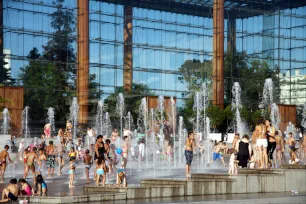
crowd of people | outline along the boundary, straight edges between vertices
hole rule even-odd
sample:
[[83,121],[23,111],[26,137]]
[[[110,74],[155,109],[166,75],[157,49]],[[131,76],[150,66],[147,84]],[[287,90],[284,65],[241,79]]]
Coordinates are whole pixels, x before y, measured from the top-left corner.
[[[299,146],[297,149],[295,138],[291,132],[288,133],[288,138],[286,139],[282,134],[282,132],[271,125],[271,121],[267,119],[268,120],[259,120],[251,137],[251,139],[247,134],[240,137],[239,133],[235,133],[231,148],[229,148],[226,142],[220,141],[215,143],[213,149],[212,159],[208,164],[208,165],[219,159],[220,159],[225,167],[227,165],[224,160],[224,154],[230,154],[229,165],[228,163],[229,169],[228,174],[233,175],[238,174],[238,168],[256,168],[261,169],[278,168],[284,162],[285,148],[287,144],[290,158],[285,161],[291,164],[300,164],[300,157],[306,158],[306,133],[299,142]],[[190,177],[190,169],[193,156],[195,148],[199,148],[199,151],[203,151],[200,144],[196,141],[194,132],[190,132],[185,143],[186,169],[186,177]]]

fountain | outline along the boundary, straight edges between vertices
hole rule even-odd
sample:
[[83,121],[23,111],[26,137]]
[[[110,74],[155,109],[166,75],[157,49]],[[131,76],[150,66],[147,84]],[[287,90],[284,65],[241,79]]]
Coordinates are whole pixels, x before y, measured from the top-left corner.
[[[204,84],[203,82],[201,92],[203,98],[202,99],[203,114],[203,132],[204,132],[203,136],[203,140],[207,140],[209,136],[209,132],[211,131],[206,132],[208,131],[205,132],[205,130],[207,130],[207,125],[206,127],[207,121],[206,123],[206,118],[209,118],[207,117],[206,116],[206,110],[208,106],[209,102],[209,90],[205,82]],[[209,126],[208,126],[209,129],[211,127]]]
[[102,135],[103,133],[103,108],[104,104],[102,100],[99,100],[98,103],[97,111],[96,120],[96,127],[97,135]]
[[4,108],[3,112],[2,113],[2,117],[3,121],[2,126],[2,134],[7,135],[8,135],[10,127],[10,116],[9,112],[7,108]]
[[265,81],[264,85],[263,94],[263,104],[264,106],[268,106],[273,103],[273,89],[274,87],[273,82],[271,78],[267,78]]
[[148,115],[148,111],[147,104],[145,96],[143,99],[142,97],[141,103],[139,107],[139,113],[137,121],[138,130],[139,130],[138,132],[145,135],[145,151],[146,165],[148,168],[148,138],[147,127]]
[[[28,139],[29,137],[30,131],[28,126],[29,118],[29,106],[26,106],[22,112],[22,131],[25,139]],[[27,144],[27,141],[26,142]]]
[[182,158],[183,153],[184,151],[183,152],[184,146],[183,148],[184,144],[184,127],[183,118],[181,115],[179,118],[179,126],[178,130],[179,138],[179,145],[178,154],[179,152],[178,158],[179,162],[177,163],[181,164],[183,163]]
[[123,124],[124,110],[125,106],[124,101],[124,97],[122,93],[118,93],[120,94],[117,97],[116,112],[119,116],[120,120],[120,137],[123,137]]
[[51,125],[51,133],[52,131],[55,132],[55,125],[54,116],[55,118],[54,108],[50,107],[46,110],[48,110],[47,115],[48,115],[47,122],[48,123]]
[[[305,101],[303,110],[302,115],[302,120],[301,124],[303,128],[306,129],[306,103]],[[304,131],[305,134],[305,130]]]
[[241,88],[239,82],[234,82],[234,84],[232,88],[232,92],[233,96],[231,108],[233,109],[231,110],[235,112],[236,126],[236,132],[237,132],[241,135],[247,133],[246,128],[246,124],[242,121],[240,113],[240,109],[242,108],[241,101]]
[[202,125],[201,126],[202,120],[202,116],[201,112],[203,111],[202,102],[201,98],[202,100],[201,94],[200,92],[196,92],[194,98],[194,102],[193,109],[196,113],[195,124],[195,129],[196,133],[201,133],[201,129]]
[[270,115],[271,122],[272,124],[275,128],[277,130],[279,129],[280,119],[279,109],[277,105],[274,103],[272,103],[270,107],[271,108]]
[[174,163],[174,167],[176,167],[176,151],[177,153],[176,148],[176,105],[174,100],[172,96],[170,99],[170,111],[171,109],[169,120],[171,124],[173,131],[172,138],[173,136],[173,151]]
[[132,132],[132,131],[134,128],[133,122],[133,118],[130,111],[129,111],[126,116],[125,119],[125,129],[131,132]]
[[154,115],[155,117],[154,113],[154,109],[152,107],[150,110],[150,114],[151,126],[150,124],[151,128],[150,126],[151,131],[151,135],[150,135],[152,139],[153,149],[152,154],[153,152],[153,162],[154,168],[155,170],[156,162],[156,150],[157,152],[156,143],[156,138],[154,128],[155,130],[155,123],[154,125],[155,120]]
[[159,113],[159,126],[160,124],[159,132],[160,130],[159,136],[160,140],[159,142],[161,143],[162,149],[162,153],[164,150],[164,136],[163,132],[164,128],[164,98],[163,96],[159,96],[158,98],[158,102],[157,109]]
[[79,106],[77,100],[76,96],[75,98],[74,96],[73,99],[72,103],[70,107],[70,119],[72,123],[73,127],[73,140],[74,144],[76,144],[76,140],[75,142],[77,132],[78,118]]
[[103,125],[104,123],[103,134],[103,135],[107,135],[105,136],[109,137],[111,132],[112,132],[111,120],[110,119],[109,114],[107,111],[105,114]]

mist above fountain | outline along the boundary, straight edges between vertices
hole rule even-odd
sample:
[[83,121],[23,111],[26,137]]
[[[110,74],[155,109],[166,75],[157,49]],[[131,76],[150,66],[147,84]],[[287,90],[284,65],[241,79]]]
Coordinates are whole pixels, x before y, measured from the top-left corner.
[[103,119],[104,115],[104,111],[103,108],[104,104],[102,100],[100,100],[99,99],[97,108],[96,121],[96,129],[97,135],[102,135],[103,133],[104,123],[103,125],[104,117]]
[[116,110],[117,115],[118,113],[119,118],[120,122],[119,120],[120,126],[120,136],[123,137],[123,124],[124,114],[125,108],[124,97],[122,93],[119,93],[117,97]]
[[55,115],[54,108],[50,107],[46,110],[48,110],[47,115],[48,115],[47,122],[48,123],[49,123],[51,127],[51,131],[55,132],[55,119],[54,121]]

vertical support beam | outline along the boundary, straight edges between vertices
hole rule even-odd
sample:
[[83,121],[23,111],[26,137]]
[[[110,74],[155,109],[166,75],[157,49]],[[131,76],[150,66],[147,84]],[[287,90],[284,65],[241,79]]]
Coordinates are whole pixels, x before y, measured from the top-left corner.
[[88,124],[88,98],[89,76],[89,1],[85,0],[77,0],[77,4],[78,8],[77,12],[77,95],[79,107],[79,124]]
[[123,83],[125,92],[131,92],[132,88],[133,76],[133,64],[132,45],[132,25],[133,13],[132,11],[133,7],[131,6],[131,2],[128,0],[124,6],[124,74]]
[[222,110],[224,107],[224,0],[214,0],[213,11],[213,77],[212,75],[213,81],[213,105],[215,105],[221,108]]

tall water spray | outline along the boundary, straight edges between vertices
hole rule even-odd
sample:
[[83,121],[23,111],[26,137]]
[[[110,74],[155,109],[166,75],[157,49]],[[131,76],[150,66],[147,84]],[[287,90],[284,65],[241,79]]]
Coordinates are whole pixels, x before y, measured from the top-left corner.
[[148,113],[148,109],[147,104],[145,96],[143,99],[142,97],[141,103],[139,107],[139,115],[137,121],[137,123],[138,129],[141,134],[145,134],[145,145],[146,143],[145,152],[146,164],[148,167],[148,136],[147,129]]
[[236,112],[235,113],[236,125],[236,131],[241,134],[245,133],[243,127],[242,118],[241,120],[240,110],[238,110],[242,107],[241,102],[241,88],[239,82],[234,82],[232,89],[233,98],[232,99],[232,111]]
[[124,97],[122,93],[119,93],[118,97],[117,95],[116,111],[119,117],[120,123],[120,136],[123,137],[123,126],[124,110],[125,108]]
[[201,133],[201,129],[202,125],[201,126],[203,119],[202,115],[203,107],[201,94],[200,92],[196,92],[194,98],[194,102],[193,109],[196,113],[195,124],[195,129],[196,133]]
[[54,108],[50,107],[46,110],[48,110],[47,113],[48,118],[47,119],[47,124],[48,122],[51,126],[51,132],[54,131],[55,131],[55,119],[54,121],[55,115]]
[[133,131],[133,126],[134,126],[133,122],[133,118],[130,111],[129,110],[125,118],[125,129],[130,130],[128,131]]
[[2,134],[7,135],[9,133],[10,125],[10,118],[11,120],[9,112],[7,108],[4,108],[3,112],[2,113],[2,120],[3,118],[2,127]]
[[72,103],[70,107],[70,119],[72,123],[73,127],[73,142],[75,143],[76,136],[77,132],[78,119],[79,107],[77,100],[76,96],[75,98],[74,96],[73,99]]
[[272,124],[275,128],[277,131],[279,128],[280,120],[280,116],[279,109],[277,105],[278,104],[272,103],[270,107],[271,110],[270,115],[271,122]]
[[179,139],[179,147],[178,152],[179,154],[178,159],[179,157],[179,162],[178,162],[179,164],[183,163],[182,158],[183,153],[184,139],[184,127],[183,118],[181,115],[179,118],[179,125],[178,129]]
[[206,84],[207,83],[202,83],[201,91],[202,99],[203,116],[203,139],[206,140],[207,140],[209,136],[209,132],[205,131],[205,130],[209,129],[210,131],[210,126],[207,127],[207,124],[206,119],[208,118],[206,112],[207,106],[208,108],[209,100],[209,90]]
[[274,87],[273,82],[271,78],[267,78],[265,81],[264,85],[263,94],[263,104],[264,106],[268,106],[273,103],[273,89]]
[[107,111],[105,114],[103,125],[104,123],[103,134],[104,135],[108,136],[106,137],[110,136],[112,130],[111,121],[109,115],[109,114]]
[[173,140],[173,152],[174,162],[174,166],[176,166],[176,152],[177,154],[176,145],[177,147],[176,142],[176,105],[173,97],[171,97],[170,100],[170,106],[171,110],[170,117],[169,116],[171,124],[173,131],[173,136],[172,134]]
[[303,126],[305,130],[306,128],[306,101],[304,104],[302,115],[302,123],[301,121],[302,128]]
[[103,133],[104,124],[103,126],[104,117],[103,119],[104,113],[104,109],[103,111],[104,104],[102,100],[100,100],[99,99],[97,108],[96,121],[96,127],[97,135],[102,135]]
[[25,139],[28,139],[30,134],[29,125],[28,127],[29,117],[29,106],[26,106],[22,112],[22,131]]
[[160,137],[162,144],[162,151],[164,151],[164,138],[165,140],[163,132],[164,128],[164,98],[163,96],[159,96],[158,99],[158,104],[157,108],[159,113],[159,120],[158,118],[160,126],[159,132],[160,130]]
[[154,170],[156,166],[156,140],[156,139],[154,130],[155,126],[154,110],[152,107],[150,110],[151,129],[152,140],[153,148],[153,160]]

